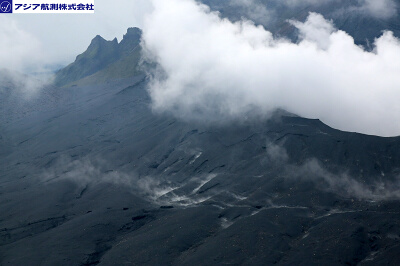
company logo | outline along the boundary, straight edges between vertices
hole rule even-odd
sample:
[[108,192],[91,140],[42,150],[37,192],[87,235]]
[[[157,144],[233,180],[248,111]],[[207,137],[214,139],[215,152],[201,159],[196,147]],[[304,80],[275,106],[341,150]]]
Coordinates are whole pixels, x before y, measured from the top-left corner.
[[12,13],[12,0],[0,0],[0,13]]
[[[11,3],[11,7],[12,13],[94,13],[94,0],[0,0],[0,2],[6,1]],[[13,1],[14,3],[10,2]]]

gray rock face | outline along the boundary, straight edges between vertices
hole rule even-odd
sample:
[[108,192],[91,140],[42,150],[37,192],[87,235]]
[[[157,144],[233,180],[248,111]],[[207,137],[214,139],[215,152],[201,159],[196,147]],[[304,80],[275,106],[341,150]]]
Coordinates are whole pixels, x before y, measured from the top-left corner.
[[[129,28],[120,43],[115,39],[111,41],[107,41],[98,35],[91,41],[91,43],[85,52],[77,56],[75,62],[57,72],[54,83],[58,86],[63,86],[91,75],[104,69],[124,57],[127,57],[139,44],[141,36],[141,30],[137,28]],[[134,64],[137,62],[131,62]]]

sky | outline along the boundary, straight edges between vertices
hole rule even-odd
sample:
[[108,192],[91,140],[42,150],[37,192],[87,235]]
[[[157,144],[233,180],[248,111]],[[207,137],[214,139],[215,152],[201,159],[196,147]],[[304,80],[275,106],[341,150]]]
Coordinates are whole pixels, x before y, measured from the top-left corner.
[[116,36],[120,42],[128,27],[142,27],[143,16],[151,6],[147,0],[119,0],[117,1],[95,0],[95,14],[5,14],[0,16],[0,62],[0,68],[7,68],[25,72],[29,71],[49,65],[64,65],[73,62],[78,54],[84,52],[92,40],[96,35],[100,35],[107,40],[113,40]]

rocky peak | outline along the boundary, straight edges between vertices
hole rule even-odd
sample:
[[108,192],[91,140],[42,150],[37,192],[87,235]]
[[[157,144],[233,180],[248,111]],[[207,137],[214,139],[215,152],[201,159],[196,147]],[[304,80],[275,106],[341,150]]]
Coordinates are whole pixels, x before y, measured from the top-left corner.
[[128,65],[136,65],[140,51],[140,45],[139,47],[142,31],[138,28],[133,27],[128,29],[121,42],[118,43],[117,37],[110,41],[108,41],[99,35],[95,36],[92,40],[86,51],[76,57],[76,59],[73,63],[61,70],[56,75],[55,84],[61,86],[88,76],[93,74],[109,66],[122,58],[126,61],[133,61]]
[[137,45],[139,45],[142,33],[141,29],[134,27],[130,27],[132,28],[128,28],[127,32],[123,37],[122,41],[120,43],[120,48],[123,53],[128,53],[137,47]]
[[111,54],[115,53],[115,52],[118,48],[118,42],[116,37],[112,41],[108,41],[99,35],[98,35],[94,38],[93,38],[90,44],[85,52],[77,57],[77,59],[81,56],[83,56],[91,58],[100,54],[100,53]]
[[133,39],[138,40],[140,39],[142,34],[142,30],[136,27],[131,27],[127,29],[127,33],[123,36],[123,41],[129,39]]

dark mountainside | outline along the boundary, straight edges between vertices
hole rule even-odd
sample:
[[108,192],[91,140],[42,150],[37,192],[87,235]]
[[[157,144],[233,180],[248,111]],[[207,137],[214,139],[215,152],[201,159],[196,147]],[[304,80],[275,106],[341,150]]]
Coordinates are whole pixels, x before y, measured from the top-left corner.
[[278,109],[269,121],[246,121],[217,125],[181,121],[166,114],[152,113],[151,100],[146,89],[148,78],[140,69],[140,29],[131,28],[120,43],[96,36],[86,51],[77,57],[76,61],[57,73],[56,85],[45,87],[26,111],[10,116],[15,105],[13,90],[18,86],[3,78],[0,124],[0,265],[219,265],[223,264],[266,265],[398,265],[400,261],[400,137],[384,138],[334,130],[318,120],[302,118]]
[[[249,14],[242,15],[246,10],[246,4],[253,2],[262,6],[267,6],[269,10],[275,10],[268,14],[268,19],[263,16],[250,16],[255,23],[262,25],[277,36],[281,36],[296,41],[298,36],[296,28],[286,21],[292,19],[300,21],[304,21],[310,12],[315,12],[323,15],[325,18],[333,21],[336,27],[347,32],[355,39],[355,43],[362,45],[368,49],[372,49],[371,45],[376,37],[380,36],[383,30],[389,30],[393,31],[395,36],[400,36],[400,12],[396,9],[395,16],[387,18],[374,17],[367,15],[356,9],[362,1],[356,0],[346,0],[322,1],[318,5],[312,4],[301,4],[290,6],[283,3],[286,1],[276,0],[261,0],[247,1],[229,0],[225,1],[211,0],[201,0],[200,2],[207,4],[214,11],[219,11],[221,15],[228,18],[233,21],[239,20],[243,17],[249,16]],[[396,4],[398,9],[400,5],[400,0],[395,0]],[[302,1],[291,1],[294,3],[299,3]],[[243,3],[241,6],[237,3]],[[249,10],[250,13],[255,10]]]

